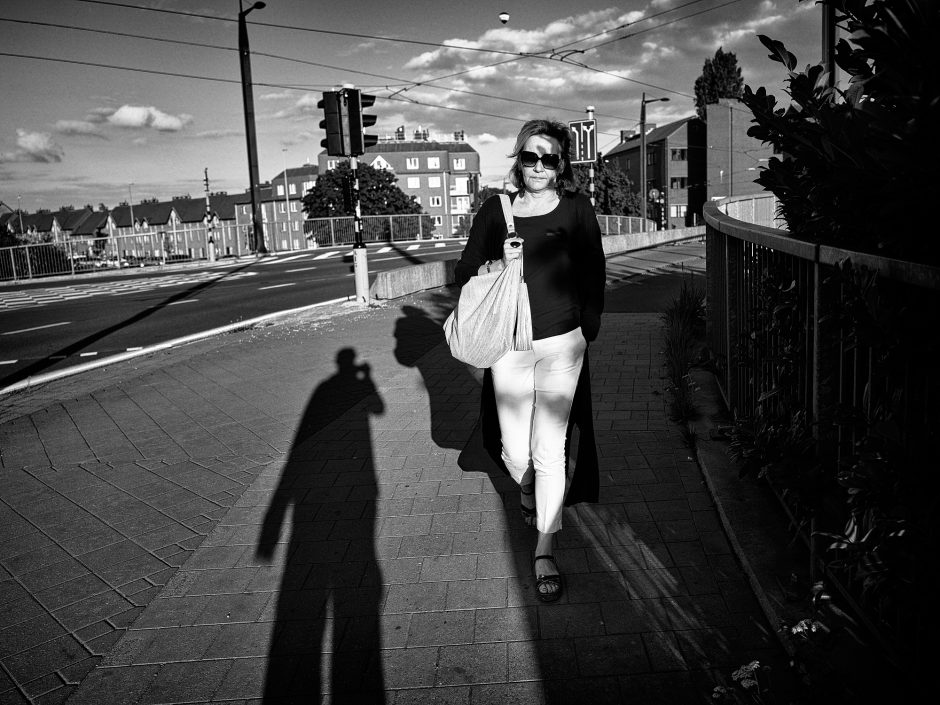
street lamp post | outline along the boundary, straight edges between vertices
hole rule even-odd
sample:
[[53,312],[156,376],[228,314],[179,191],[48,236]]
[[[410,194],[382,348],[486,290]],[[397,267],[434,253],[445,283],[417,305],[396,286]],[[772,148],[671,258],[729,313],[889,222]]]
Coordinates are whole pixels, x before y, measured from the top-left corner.
[[256,139],[250,59],[250,53],[247,29],[246,17],[253,9],[263,9],[267,3],[259,1],[255,2],[247,9],[242,9],[242,0],[239,0],[238,29],[238,41],[240,62],[243,104],[245,118],[252,220],[252,239],[256,254],[266,254],[264,236],[257,202],[258,174],[257,140]]
[[[641,217],[645,220],[647,216],[646,163],[647,159],[646,150],[646,104],[649,103],[663,101],[669,101],[669,97],[646,99],[644,91],[641,100],[640,127],[640,186],[639,190],[641,195]],[[646,226],[644,221],[643,227],[645,231]]]

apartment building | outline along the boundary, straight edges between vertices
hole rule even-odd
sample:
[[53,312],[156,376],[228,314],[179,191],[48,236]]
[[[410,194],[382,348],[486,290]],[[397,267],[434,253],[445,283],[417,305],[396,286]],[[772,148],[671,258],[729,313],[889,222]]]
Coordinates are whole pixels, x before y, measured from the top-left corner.
[[[414,197],[425,213],[430,215],[435,227],[445,234],[453,234],[470,215],[473,197],[479,188],[480,168],[480,154],[465,141],[463,132],[458,131],[443,137],[434,135],[420,128],[414,131],[411,139],[405,139],[405,127],[399,127],[394,134],[380,137],[380,141],[359,158],[361,162],[378,169],[392,170],[398,178],[397,185],[405,193]],[[318,158],[320,173],[336,167],[343,158],[328,156],[324,151]]]

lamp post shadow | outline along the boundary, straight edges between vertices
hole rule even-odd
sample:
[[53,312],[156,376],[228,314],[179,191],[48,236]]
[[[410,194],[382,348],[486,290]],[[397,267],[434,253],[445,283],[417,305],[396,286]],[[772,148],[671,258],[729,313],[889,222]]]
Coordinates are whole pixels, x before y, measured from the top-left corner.
[[372,380],[368,363],[356,364],[356,350],[343,347],[336,356],[337,372],[317,386],[301,419],[284,468],[263,521],[256,553],[262,560],[284,565],[268,657],[263,703],[292,701],[317,702],[329,691],[333,703],[385,702],[379,622],[383,586],[374,546],[377,490],[369,417],[384,414],[384,404]]

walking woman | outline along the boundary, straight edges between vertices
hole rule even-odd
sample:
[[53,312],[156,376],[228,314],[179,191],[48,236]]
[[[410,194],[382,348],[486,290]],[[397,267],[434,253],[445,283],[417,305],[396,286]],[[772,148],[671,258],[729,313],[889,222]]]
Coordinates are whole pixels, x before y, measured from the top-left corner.
[[[518,190],[511,200],[516,236],[506,240],[507,227],[498,197],[487,199],[474,219],[466,246],[456,267],[456,282],[462,285],[477,273],[501,266],[521,256],[532,316],[533,337],[532,350],[512,350],[497,361],[485,377],[483,423],[486,435],[487,396],[493,394],[498,419],[499,457],[512,477],[520,486],[521,510],[526,523],[537,528],[534,567],[539,598],[552,603],[561,597],[564,583],[554,555],[553,537],[562,527],[562,507],[575,501],[597,500],[596,452],[592,434],[589,385],[582,371],[587,343],[595,339],[600,327],[605,279],[605,262],[599,226],[589,198],[573,190],[569,128],[559,122],[541,119],[526,122],[517,137],[510,176]],[[567,439],[575,394],[581,398],[576,410],[582,417],[580,444],[593,456],[593,478],[574,478],[566,503]],[[581,447],[575,475],[591,472],[582,466]]]

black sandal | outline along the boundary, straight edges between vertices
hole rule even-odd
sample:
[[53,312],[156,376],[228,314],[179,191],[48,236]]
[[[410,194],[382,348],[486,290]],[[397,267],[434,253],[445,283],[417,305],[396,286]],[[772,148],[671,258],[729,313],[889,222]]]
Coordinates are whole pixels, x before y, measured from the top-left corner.
[[[528,507],[523,504],[520,498],[520,509],[522,517],[528,527],[535,526],[536,515],[536,507]],[[534,483],[532,483],[526,486],[520,485],[520,495],[531,496],[535,494]],[[524,487],[528,487],[530,491],[526,492]]]
[[[559,569],[559,573],[555,575],[539,575],[536,570],[536,585],[538,597],[540,601],[548,603],[555,602],[561,597],[563,590],[563,579]],[[534,558],[533,565],[534,572],[538,560],[543,559],[550,560],[558,571],[558,565],[553,555],[539,555]],[[542,590],[543,587],[554,587],[555,589],[547,591]]]

